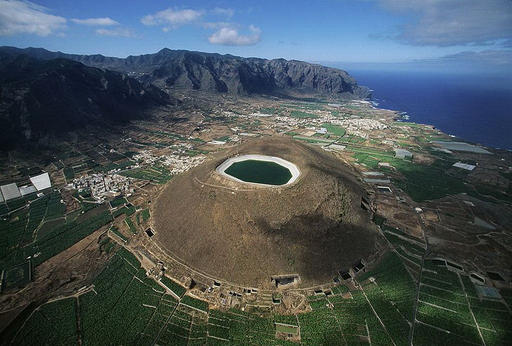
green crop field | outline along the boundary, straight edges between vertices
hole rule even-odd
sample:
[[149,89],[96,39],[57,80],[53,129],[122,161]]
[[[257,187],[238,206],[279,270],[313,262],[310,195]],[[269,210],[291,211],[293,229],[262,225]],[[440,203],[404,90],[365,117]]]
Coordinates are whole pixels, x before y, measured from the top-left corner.
[[[293,333],[299,330],[301,345],[410,345],[411,327],[414,345],[449,344],[459,345],[482,344],[481,334],[487,345],[503,345],[510,340],[512,316],[506,306],[499,300],[479,300],[469,277],[452,272],[430,261],[421,262],[423,272],[418,301],[416,303],[417,284],[406,268],[406,262],[398,252],[388,252],[377,265],[357,277],[358,287],[351,291],[344,285],[333,286],[329,295],[317,295],[307,298],[312,311],[293,315],[281,315],[267,311],[242,311],[238,309],[220,310],[212,309],[207,302],[189,296],[186,289],[165,275],[159,283],[147,277],[137,258],[122,247],[113,256],[101,273],[94,280],[94,291],[85,291],[76,298],[68,298],[45,304],[35,309],[33,314],[23,313],[11,325],[17,329],[2,333],[3,341],[21,344],[33,344],[39,342],[57,344],[74,344],[79,337],[84,345],[104,344],[106,334],[111,344],[162,344],[205,345],[223,343],[235,344],[284,345],[293,343],[276,339],[276,332]],[[399,237],[402,231],[387,227],[385,234],[394,247],[410,252],[425,252],[414,237],[410,242]],[[166,292],[162,284],[172,290],[178,298]],[[503,295],[510,298],[512,292],[504,290]],[[416,323],[413,317],[416,310]]]
[[110,204],[111,208],[115,208],[125,204],[127,203],[127,200],[123,197],[118,197],[111,201],[110,200]]
[[130,217],[126,217],[125,220],[125,221],[128,226],[130,230],[133,234],[137,234],[138,231],[137,228],[133,222],[133,221]]
[[132,206],[125,206],[121,208],[118,209],[112,213],[112,216],[115,218],[123,214],[127,216],[130,216],[135,213],[136,209],[135,206],[131,205]]
[[339,126],[327,123],[324,123],[322,126],[327,129],[328,132],[336,136],[342,137],[345,135],[346,131],[345,129]]
[[[0,219],[0,269],[5,268],[25,262],[28,255],[32,255],[31,250],[35,244],[34,241],[45,237],[48,232],[44,228],[44,224],[49,220],[63,219],[67,207],[61,201],[61,194],[57,191],[47,191],[44,197],[33,199],[27,207],[11,213],[8,217]],[[19,199],[25,204],[29,200],[25,199]],[[36,265],[42,262],[38,260],[33,260]]]
[[64,344],[77,344],[76,298],[67,298],[43,305],[37,308],[12,340],[13,344],[28,345],[39,345],[43,344],[47,345]]
[[72,181],[75,177],[75,173],[72,167],[66,167],[63,169],[63,173],[65,177],[67,182],[68,182]]
[[165,276],[161,277],[161,281],[169,290],[173,292],[176,296],[181,297],[185,294],[186,290],[185,288],[174,281]]
[[[400,177],[393,178],[393,181],[397,186],[405,191],[413,200],[418,201],[431,200],[441,198],[446,196],[463,192],[470,193],[475,193],[475,190],[465,185],[461,176],[457,176],[445,173],[454,163],[453,159],[448,160],[443,158],[437,159],[431,164],[425,165],[414,163],[410,161],[395,158],[393,152],[385,152],[370,148],[350,145],[346,149],[354,152],[353,156],[358,162],[363,164],[372,169],[380,169],[387,171],[386,167],[380,167],[377,165],[381,162],[389,163],[392,166],[400,173]],[[342,138],[343,142],[347,139],[347,135]],[[394,174],[394,171],[389,172]]]
[[206,312],[208,309],[208,303],[204,301],[188,296],[184,296],[181,300],[181,303],[193,308]]
[[154,166],[150,167],[144,168],[139,168],[123,171],[119,173],[125,176],[143,180],[147,180],[161,184],[165,183],[170,180],[172,176],[166,168],[158,166]]
[[264,108],[260,108],[259,111],[260,113],[267,114],[278,114],[282,111],[277,107],[268,107]]
[[147,222],[148,221],[150,216],[150,212],[148,208],[144,209],[143,209],[140,214],[143,222]]
[[355,135],[351,135],[345,134],[340,140],[340,142],[350,144],[359,144],[364,142],[366,140],[363,138]]
[[30,260],[14,266],[6,270],[5,269],[3,280],[1,284],[2,291],[11,289],[12,288],[16,288],[23,287],[27,284],[32,280],[32,266]]
[[64,250],[91,233],[112,220],[110,213],[106,210],[96,205],[96,208],[80,216],[76,219],[51,221],[52,227],[45,228],[46,219],[56,220],[56,217],[62,217],[64,209],[60,201],[60,195],[55,195],[46,196],[33,202],[28,210],[24,209],[11,214],[7,220],[0,219],[0,268],[6,268],[24,262],[27,257],[39,254],[32,259],[35,266]]
[[126,243],[128,242],[128,238],[122,234],[122,233],[118,228],[114,226],[109,230],[116,235],[122,242]]

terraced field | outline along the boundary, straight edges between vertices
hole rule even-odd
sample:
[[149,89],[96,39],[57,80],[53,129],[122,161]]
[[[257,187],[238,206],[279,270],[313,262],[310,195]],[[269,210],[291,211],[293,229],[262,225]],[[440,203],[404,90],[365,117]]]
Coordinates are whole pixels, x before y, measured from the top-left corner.
[[229,344],[285,345],[295,343],[275,337],[279,335],[299,331],[301,345],[409,345],[411,341],[416,345],[446,344],[463,345],[505,345],[511,338],[512,315],[506,301],[512,295],[509,289],[501,292],[505,299],[479,299],[473,284],[466,275],[449,270],[438,262],[424,259],[425,249],[421,239],[414,238],[397,229],[384,225],[383,231],[392,248],[375,268],[357,276],[355,290],[343,285],[334,286],[328,294],[323,293],[307,298],[311,312],[293,315],[278,315],[269,310],[249,312],[236,309],[224,310],[212,309],[208,303],[190,296],[186,288],[164,276],[159,283],[147,277],[136,257],[123,248],[117,251],[104,270],[95,280],[92,288],[72,297],[46,303],[24,314],[25,324],[20,317],[2,337],[16,344],[34,345],[39,343],[66,344],[80,343],[90,345],[103,344],[106,335],[112,344],[139,344],[206,345]]
[[57,254],[68,248],[101,227],[112,221],[112,215],[104,205],[81,203],[88,206],[82,207],[83,215],[80,211],[66,214],[66,206],[61,201],[61,194],[56,190],[48,190],[42,197],[36,198],[26,205],[27,200],[19,199],[25,204],[0,218],[0,270],[5,270],[2,289],[21,287],[30,282],[32,269]]

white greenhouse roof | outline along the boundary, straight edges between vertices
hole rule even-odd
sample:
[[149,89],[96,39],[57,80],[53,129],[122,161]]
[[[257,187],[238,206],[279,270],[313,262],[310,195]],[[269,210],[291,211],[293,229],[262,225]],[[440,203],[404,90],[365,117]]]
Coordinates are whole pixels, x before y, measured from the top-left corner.
[[48,173],[44,173],[30,178],[30,180],[34,186],[37,190],[38,191],[40,191],[51,187],[51,182]]
[[0,189],[5,200],[6,201],[19,197],[21,197],[21,194],[15,182],[10,184],[4,185],[0,187]]
[[21,195],[24,196],[34,192],[36,192],[36,188],[34,186],[30,185],[27,185],[19,187]]
[[458,162],[452,165],[455,167],[460,168],[470,171],[471,171],[476,167],[475,165],[467,164],[460,162]]

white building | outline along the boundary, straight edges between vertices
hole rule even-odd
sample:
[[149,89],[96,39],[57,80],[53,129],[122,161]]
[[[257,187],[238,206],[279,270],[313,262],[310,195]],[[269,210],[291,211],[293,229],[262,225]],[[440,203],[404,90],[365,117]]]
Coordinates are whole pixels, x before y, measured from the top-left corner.
[[401,159],[412,158],[412,153],[405,149],[397,148],[398,149],[394,149],[395,153],[395,157]]

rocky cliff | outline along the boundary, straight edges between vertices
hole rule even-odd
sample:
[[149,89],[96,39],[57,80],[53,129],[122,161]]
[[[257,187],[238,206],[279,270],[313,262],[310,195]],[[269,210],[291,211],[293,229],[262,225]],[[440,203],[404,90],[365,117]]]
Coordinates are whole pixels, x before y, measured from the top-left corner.
[[82,129],[89,125],[105,125],[121,123],[136,118],[146,117],[153,108],[172,104],[173,100],[165,93],[154,86],[144,86],[137,80],[120,73],[87,66],[81,63],[66,59],[38,60],[26,55],[5,55],[0,53],[0,127],[3,131],[0,140],[0,148],[5,148],[26,140],[36,141],[72,130]]
[[106,57],[101,55],[77,55],[53,52],[38,48],[21,49],[10,47],[0,47],[0,53],[14,55],[22,53],[38,59],[66,58],[80,62],[86,65],[125,73],[136,78],[147,85],[152,84],[171,92],[175,89],[190,89],[239,95],[262,94],[318,94],[338,98],[365,98],[369,96],[369,90],[358,85],[356,81],[346,72],[342,70],[294,60],[277,59],[271,60],[255,58],[244,58],[235,56],[179,50],[163,49],[157,53],[121,58]]

